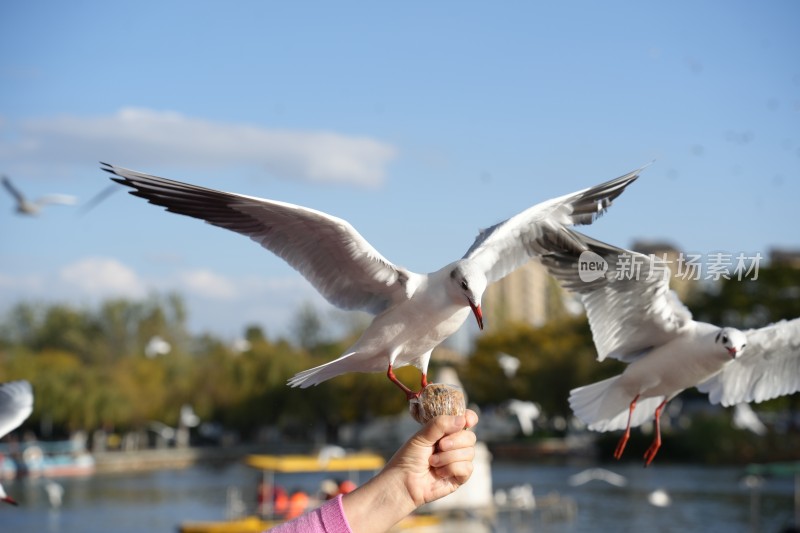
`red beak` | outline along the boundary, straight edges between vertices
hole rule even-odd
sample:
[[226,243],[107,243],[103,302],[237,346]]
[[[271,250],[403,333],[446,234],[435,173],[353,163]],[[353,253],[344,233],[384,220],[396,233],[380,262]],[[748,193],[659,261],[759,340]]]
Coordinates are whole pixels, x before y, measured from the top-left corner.
[[475,305],[472,300],[468,300],[471,308],[476,319],[479,328],[482,330],[484,326],[483,323],[482,311],[480,305]]
[[18,504],[15,500],[10,497],[5,497],[1,500],[4,501],[15,506],[18,506]]
[[736,357],[737,349],[732,347],[727,349],[732,359]]

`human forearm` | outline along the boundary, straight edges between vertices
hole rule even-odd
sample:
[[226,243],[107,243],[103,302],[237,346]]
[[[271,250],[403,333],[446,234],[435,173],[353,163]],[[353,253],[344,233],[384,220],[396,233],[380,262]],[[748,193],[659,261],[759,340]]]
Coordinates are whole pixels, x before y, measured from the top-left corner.
[[392,469],[388,469],[383,471],[353,492],[347,494],[341,499],[344,511],[353,533],[379,533],[387,531],[398,522],[415,510],[417,506],[410,497],[401,477],[403,472]]
[[342,501],[344,511],[353,533],[373,533],[384,532],[420,506],[450,494],[469,479],[473,466],[475,436],[473,432],[464,430],[477,424],[477,415],[468,409],[466,416],[441,416],[429,422],[416,434],[392,457],[383,470],[363,486],[345,496]]

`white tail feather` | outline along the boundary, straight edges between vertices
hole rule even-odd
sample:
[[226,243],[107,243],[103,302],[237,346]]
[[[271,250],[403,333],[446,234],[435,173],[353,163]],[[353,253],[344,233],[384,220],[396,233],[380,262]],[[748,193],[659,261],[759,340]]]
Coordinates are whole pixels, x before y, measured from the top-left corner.
[[[576,416],[588,426],[590,430],[602,432],[625,429],[628,422],[630,404],[634,398],[623,391],[617,384],[620,375],[605,380],[572,390],[570,394],[569,401],[571,407]],[[639,400],[636,405],[631,420],[630,427],[636,427],[653,418],[655,410],[664,399],[663,395]]]
[[388,361],[384,364],[383,359],[375,358],[370,359],[359,357],[362,352],[349,352],[332,361],[307,370],[301,371],[288,380],[288,384],[293,387],[306,388],[317,385],[327,380],[349,372],[375,372],[386,371],[388,368]]

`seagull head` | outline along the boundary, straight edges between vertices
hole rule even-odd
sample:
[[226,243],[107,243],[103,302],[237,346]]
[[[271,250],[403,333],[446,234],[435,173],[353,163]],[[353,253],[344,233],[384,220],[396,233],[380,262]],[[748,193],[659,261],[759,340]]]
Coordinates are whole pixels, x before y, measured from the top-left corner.
[[463,305],[465,300],[471,309],[476,319],[479,328],[483,330],[483,319],[481,305],[481,301],[482,295],[487,286],[487,280],[485,274],[473,264],[467,261],[459,261],[454,266],[450,272],[450,294],[454,296],[454,301]]
[[735,359],[741,355],[746,345],[746,335],[738,329],[726,327],[720,329],[717,334],[715,339],[715,343],[721,345],[727,352],[731,359]]

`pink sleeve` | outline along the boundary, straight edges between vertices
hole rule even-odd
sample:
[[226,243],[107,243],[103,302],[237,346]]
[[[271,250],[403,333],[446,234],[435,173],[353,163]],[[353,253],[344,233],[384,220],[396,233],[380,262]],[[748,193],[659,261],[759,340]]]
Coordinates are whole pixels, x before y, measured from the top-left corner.
[[328,501],[317,509],[310,511],[295,519],[270,529],[270,533],[353,533],[345,516],[342,503],[342,496],[340,495]]

